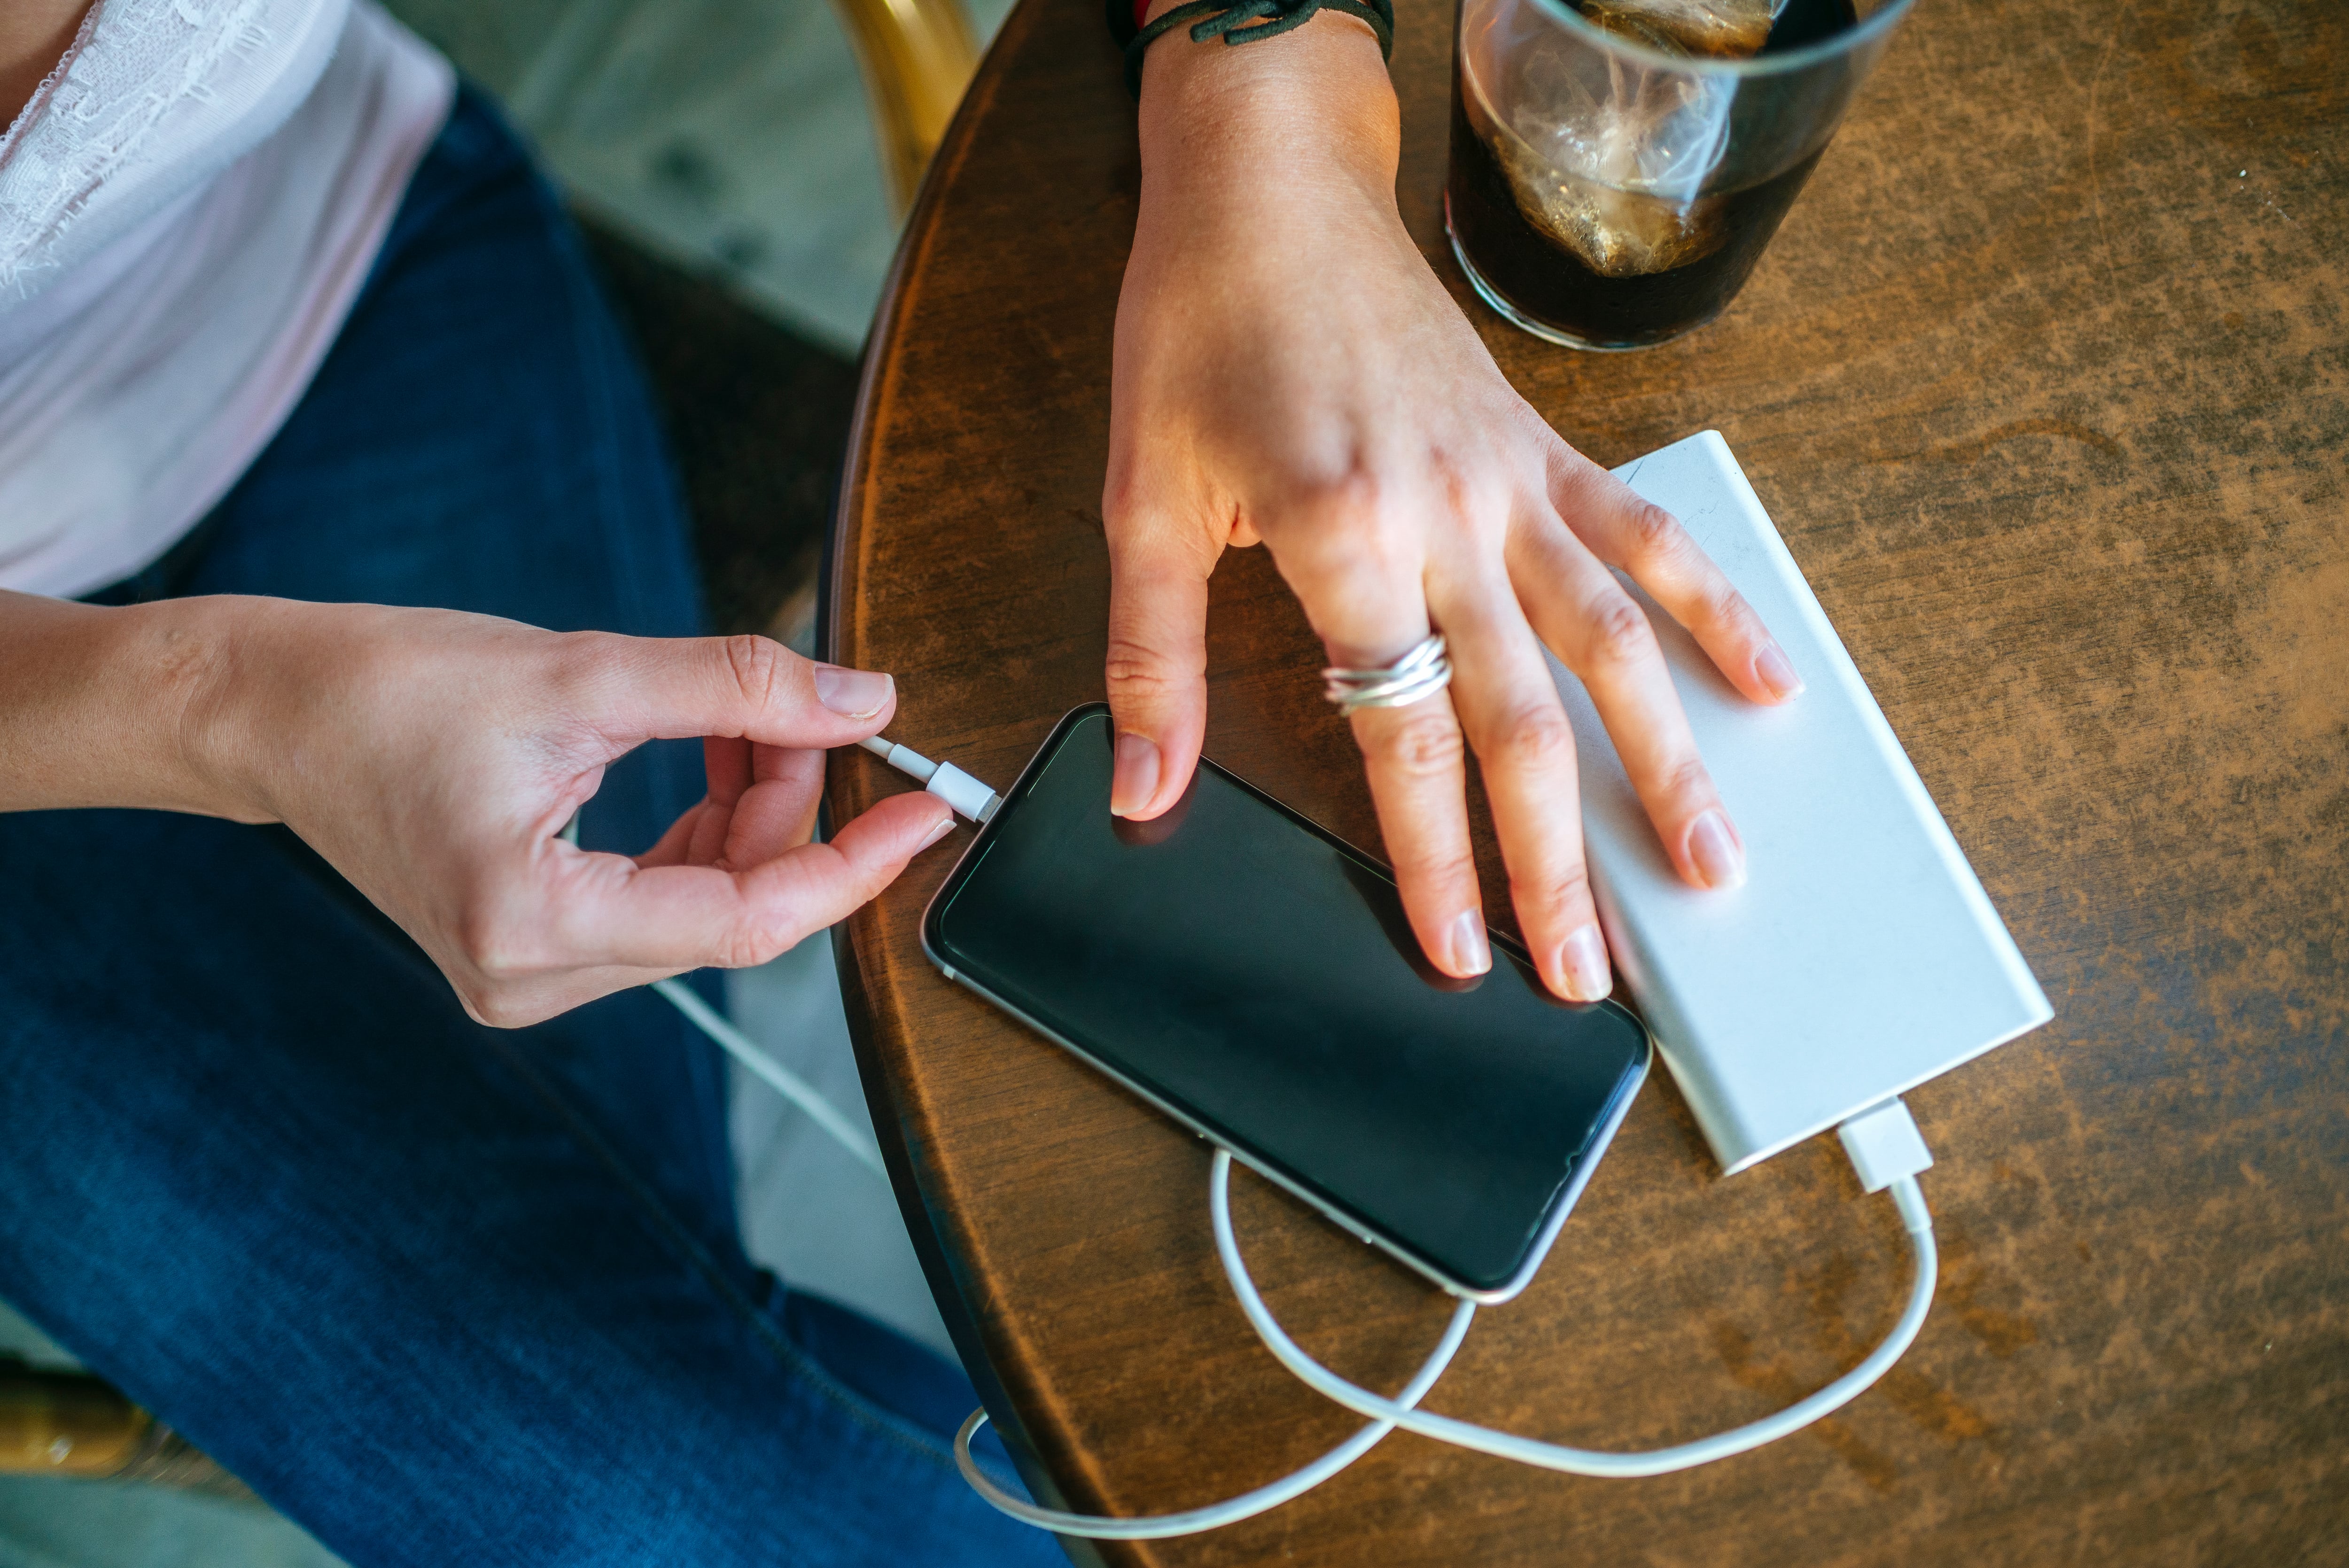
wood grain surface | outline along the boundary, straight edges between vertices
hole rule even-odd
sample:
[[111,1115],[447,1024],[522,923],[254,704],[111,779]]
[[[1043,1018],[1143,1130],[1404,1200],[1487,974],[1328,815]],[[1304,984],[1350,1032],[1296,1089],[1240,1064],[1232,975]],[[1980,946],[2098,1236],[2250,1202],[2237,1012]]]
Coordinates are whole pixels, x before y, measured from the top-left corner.
[[[1936,1308],[1914,1350],[1875,1392],[1800,1436],[1702,1471],[1632,1483],[1563,1479],[1397,1435],[1336,1482],[1244,1526],[1182,1542],[1099,1549],[1108,1562],[1210,1564],[2212,1564],[2349,1562],[2349,10],[2335,0],[1922,1],[1739,301],[1710,328],[1644,355],[1582,356],[1516,334],[1468,296],[1440,232],[1450,10],[1402,0],[1393,68],[1404,105],[1403,214],[1508,375],[1569,440],[1611,464],[1710,426],[1725,433],[2056,1006],[2055,1023],[1909,1096],[1940,1162],[1926,1180],[1946,1261]],[[1102,694],[1107,573],[1100,517],[1112,323],[1140,176],[1131,112],[1092,0],[1022,0],[985,65],[914,217],[870,351],[833,549],[831,655],[899,677],[898,738],[1007,783],[1062,711]],[[843,960],[862,1061],[908,1216],[990,1396],[1071,1503],[1127,1513],[1197,1504],[1264,1481],[1337,1441],[1352,1419],[1293,1383],[1250,1336],[1211,1256],[1203,1145],[930,969],[916,928],[959,835],[851,921]],[[1667,1076],[1656,1075],[1533,1288],[1482,1318],[1433,1407],[1592,1447],[1654,1447],[1756,1417],[1832,1378],[1887,1331],[1906,1286],[1905,1250],[1889,1202],[1863,1197],[1829,1138],[1723,1181]],[[1231,552],[1212,589],[1208,753],[1361,843],[1379,841],[1347,733],[1317,695],[1318,647],[1261,551]],[[1359,1379],[1396,1387],[1438,1333],[1445,1306],[1431,1290],[1245,1175],[1236,1210],[1270,1300],[1308,1347]],[[828,800],[837,820],[905,783],[854,751],[835,756]]]

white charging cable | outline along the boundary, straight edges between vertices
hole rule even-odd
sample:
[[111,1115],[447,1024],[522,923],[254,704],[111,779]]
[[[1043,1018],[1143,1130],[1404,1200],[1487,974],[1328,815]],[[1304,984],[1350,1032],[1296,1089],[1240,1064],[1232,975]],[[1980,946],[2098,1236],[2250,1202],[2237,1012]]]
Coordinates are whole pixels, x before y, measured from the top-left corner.
[[1684,1444],[1640,1452],[1613,1452],[1568,1448],[1405,1407],[1331,1374],[1296,1345],[1268,1311],[1247,1270],[1231,1224],[1228,1189],[1231,1156],[1219,1149],[1215,1157],[1210,1181],[1211,1215],[1218,1254],[1245,1315],[1263,1342],[1290,1372],[1325,1396],[1355,1412],[1439,1440],[1541,1468],[1598,1478],[1638,1478],[1689,1469],[1758,1448],[1810,1424],[1849,1402],[1888,1371],[1916,1338],[1929,1311],[1937,1278],[1937,1255],[1930,1214],[1916,1177],[1931,1161],[1906,1108],[1897,1098],[1849,1119],[1840,1130],[1857,1173],[1871,1192],[1889,1187],[1911,1243],[1915,1271],[1906,1308],[1887,1338],[1850,1371],[1809,1397],[1759,1420]]
[[1450,1361],[1475,1313],[1475,1304],[1463,1299],[1455,1309],[1442,1345],[1400,1397],[1388,1400],[1330,1372],[1299,1347],[1268,1310],[1247,1269],[1231,1222],[1229,1201],[1230,1152],[1218,1148],[1212,1160],[1209,1191],[1211,1219],[1219,1258],[1250,1325],[1282,1365],[1315,1390],[1372,1421],[1338,1449],[1280,1481],[1223,1503],[1176,1514],[1123,1520],[1039,1508],[1006,1494],[978,1470],[968,1444],[988,1416],[983,1408],[966,1420],[956,1439],[957,1464],[974,1491],[999,1511],[1041,1528],[1093,1539],[1151,1539],[1198,1532],[1249,1517],[1318,1485],[1396,1428],[1541,1468],[1610,1480],[1646,1477],[1688,1469],[1761,1447],[1817,1420],[1856,1398],[1894,1365],[1921,1330],[1938,1278],[1930,1217],[1916,1178],[1932,1161],[1905,1106],[1897,1098],[1848,1119],[1838,1132],[1863,1185],[1870,1192],[1890,1189],[1910,1242],[1916,1267],[1908,1304],[1890,1335],[1857,1366],[1826,1387],[1770,1417],[1692,1442],[1641,1452],[1607,1452],[1551,1444],[1414,1408]]
[[708,1005],[678,978],[669,978],[653,983],[651,987],[722,1048],[798,1108],[854,1158],[886,1183],[888,1177],[879,1149],[868,1135],[807,1081],[766,1053]]
[[[667,978],[650,986],[712,1040],[800,1109],[855,1160],[886,1182],[888,1176],[880,1151],[871,1138],[803,1078],[781,1064],[741,1033],[678,978]],[[994,790],[952,764],[936,763],[908,748],[872,736],[858,743],[896,769],[923,782],[926,789],[946,801],[955,811],[978,825],[988,820],[1002,802]],[[579,821],[576,812],[560,835],[576,845]]]
[[[777,1061],[710,1007],[678,978],[671,977],[652,983],[651,987],[711,1039],[796,1106],[854,1159],[886,1182],[886,1171],[878,1148],[867,1135],[802,1078]],[[581,814],[575,810],[558,836],[577,846]]]
[[[1197,1533],[1234,1523],[1270,1510],[1318,1486],[1356,1460],[1394,1429],[1397,1422],[1376,1418],[1317,1460],[1274,1482],[1216,1503],[1168,1514],[1132,1517],[1085,1514],[1041,1507],[1008,1493],[980,1470],[970,1449],[971,1440],[989,1418],[983,1406],[965,1420],[955,1439],[955,1461],[967,1482],[991,1506],[1016,1520],[1061,1534],[1100,1540],[1154,1540]],[[1475,1304],[1464,1300],[1457,1305],[1437,1346],[1392,1403],[1406,1410],[1423,1398],[1448,1367],[1474,1317]],[[1218,1171],[1228,1163],[1228,1155],[1217,1151]]]

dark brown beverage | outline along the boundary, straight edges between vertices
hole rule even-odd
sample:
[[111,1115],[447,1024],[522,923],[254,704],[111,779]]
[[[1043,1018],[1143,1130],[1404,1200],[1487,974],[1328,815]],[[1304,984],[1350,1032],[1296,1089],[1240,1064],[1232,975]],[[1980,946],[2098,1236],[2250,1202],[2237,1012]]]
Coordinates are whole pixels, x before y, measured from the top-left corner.
[[[1455,68],[1445,211],[1455,248],[1480,294],[1521,326],[1578,346],[1605,349],[1637,348],[1664,342],[1713,319],[1739,291],[1821,155],[1815,152],[1776,176],[1741,191],[1705,194],[1682,206],[1575,181],[1538,164],[1537,156],[1505,128],[1490,125],[1465,72],[1465,50]],[[1764,54],[1811,43],[1855,21],[1853,0],[1791,0],[1770,27]],[[1537,187],[1555,193],[1539,223],[1529,216],[1524,190]],[[1516,163],[1515,181],[1503,159]]]

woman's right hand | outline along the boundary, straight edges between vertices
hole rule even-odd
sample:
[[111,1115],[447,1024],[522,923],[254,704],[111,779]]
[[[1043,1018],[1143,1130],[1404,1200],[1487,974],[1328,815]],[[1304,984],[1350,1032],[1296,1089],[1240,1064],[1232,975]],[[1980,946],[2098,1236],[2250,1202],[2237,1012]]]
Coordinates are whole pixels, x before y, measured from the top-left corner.
[[[0,703],[0,808],[155,806],[290,827],[420,944],[477,1019],[503,1027],[534,1023],[608,993],[705,965],[738,967],[768,960],[872,898],[953,823],[946,804],[923,791],[885,799],[820,845],[811,841],[827,750],[879,732],[895,711],[890,676],[813,664],[760,636],[657,640],[562,633],[456,612],[216,596],[110,610],[0,593],[0,662],[26,677]],[[639,857],[584,851],[558,836],[614,759],[650,738],[703,737],[709,793]]]

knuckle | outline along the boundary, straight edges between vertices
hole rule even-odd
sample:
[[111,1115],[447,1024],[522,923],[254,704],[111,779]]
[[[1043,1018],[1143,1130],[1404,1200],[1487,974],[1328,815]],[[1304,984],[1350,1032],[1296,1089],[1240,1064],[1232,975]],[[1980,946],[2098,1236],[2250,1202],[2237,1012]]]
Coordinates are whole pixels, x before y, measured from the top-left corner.
[[1742,595],[1721,575],[1713,573],[1697,595],[1696,614],[1708,623],[1730,630],[1742,630],[1759,624]]
[[1619,667],[1635,664],[1650,656],[1656,648],[1654,634],[1645,612],[1629,596],[1619,590],[1609,593],[1593,606],[1588,616],[1588,657],[1594,665]]
[[523,1027],[539,1020],[535,1010],[527,1007],[502,988],[492,987],[478,992],[466,1000],[467,1011],[478,1021],[487,1026],[499,1029],[512,1029]]
[[796,944],[795,934],[788,929],[790,922],[779,919],[761,923],[731,934],[721,943],[712,960],[717,967],[743,970],[767,963]]
[[483,988],[450,976],[451,985],[464,1012],[473,1022],[494,1027],[485,1011],[489,1004]]
[[1464,888],[1473,890],[1475,884],[1474,855],[1464,847],[1431,848],[1397,860],[1398,875],[1405,882],[1423,888],[1451,891]]
[[1464,743],[1460,729],[1449,709],[1437,705],[1422,711],[1403,710],[1398,721],[1379,728],[1369,747],[1375,759],[1406,780],[1416,783],[1444,779],[1461,769],[1464,760]]
[[770,703],[785,682],[791,656],[779,644],[756,634],[735,634],[719,639],[719,653],[730,676],[745,697],[763,706]]
[[1405,650],[1424,633],[1407,624],[1410,618],[1423,618],[1417,543],[1397,540],[1382,529],[1354,542],[1335,541],[1301,560],[1298,552],[1275,560],[1334,664],[1381,662]]
[[1104,529],[1112,531],[1122,530],[1144,511],[1150,490],[1143,482],[1139,468],[1133,463],[1122,462],[1113,465],[1105,480],[1102,503]]
[[1204,642],[1179,657],[1130,635],[1112,634],[1103,669],[1111,692],[1138,697],[1183,690],[1195,685],[1205,675]]
[[810,925],[801,915],[805,895],[798,892],[755,894],[746,891],[740,879],[735,879],[734,903],[709,945],[707,962],[711,966],[730,969],[752,967],[771,960],[795,944]]
[[606,684],[622,655],[621,639],[611,634],[597,632],[578,632],[560,634],[542,668],[547,671],[566,699],[574,702]]
[[1478,749],[1488,766],[1527,772],[1547,773],[1574,766],[1575,748],[1571,728],[1562,710],[1554,703],[1528,706],[1506,717],[1497,728],[1490,744]]
[[1429,478],[1441,503],[1436,513],[1454,531],[1463,530],[1489,515],[1495,510],[1490,482],[1471,465],[1448,453],[1437,453],[1431,463]]
[[536,946],[495,899],[475,896],[460,906],[454,923],[453,937],[458,953],[485,993],[493,992],[500,984],[533,971],[539,959]]
[[1318,520],[1347,527],[1358,527],[1376,521],[1381,514],[1387,488],[1374,471],[1359,465],[1350,465],[1344,470],[1309,480],[1301,487],[1297,500],[1299,511]]
[[1686,537],[1676,517],[1665,509],[1645,500],[1634,499],[1625,516],[1625,535],[1629,552],[1641,560],[1656,560],[1677,551]]
[[1505,539],[1519,511],[1518,498],[1526,493],[1539,494],[1538,485],[1522,483],[1514,466],[1484,452],[1446,452],[1434,454],[1429,477],[1440,502],[1433,516],[1450,542],[1491,545]]
[[1571,862],[1553,869],[1547,876],[1521,880],[1512,877],[1512,896],[1521,908],[1553,916],[1577,913],[1591,905],[1591,892],[1585,862],[1578,855]]
[[1674,762],[1665,772],[1661,784],[1665,798],[1683,804],[1692,809],[1697,803],[1710,799],[1713,791],[1708,770],[1700,758],[1692,755]]
[[500,931],[468,930],[460,934],[459,951],[469,970],[483,982],[492,985],[512,978],[525,972],[527,966],[516,946]]
[[1398,490],[1368,471],[1358,471],[1309,484],[1282,511],[1297,526],[1283,525],[1274,545],[1286,562],[1302,564],[1311,575],[1337,587],[1355,583],[1379,589],[1406,577],[1416,581],[1427,547],[1427,508],[1411,505]]

